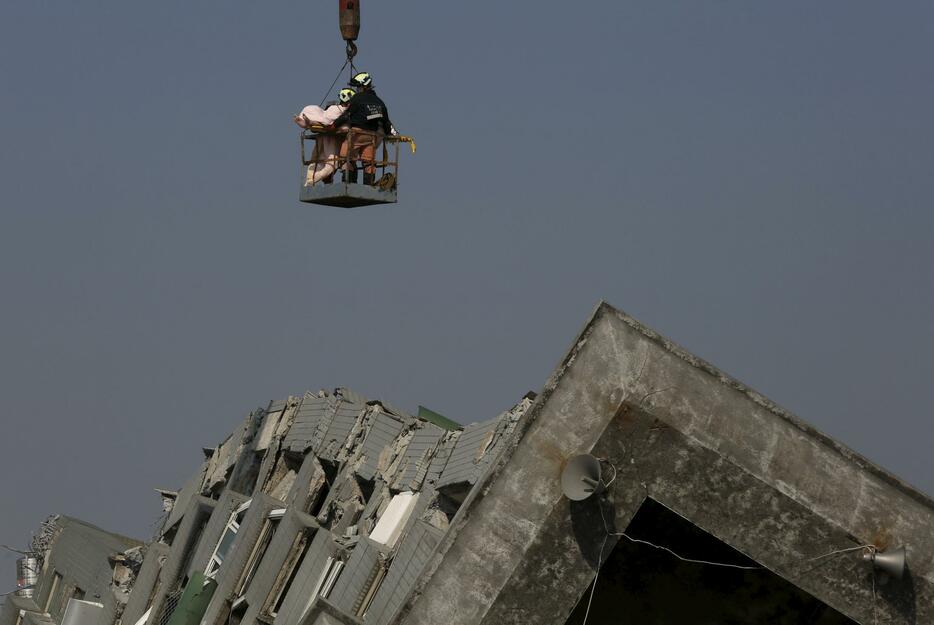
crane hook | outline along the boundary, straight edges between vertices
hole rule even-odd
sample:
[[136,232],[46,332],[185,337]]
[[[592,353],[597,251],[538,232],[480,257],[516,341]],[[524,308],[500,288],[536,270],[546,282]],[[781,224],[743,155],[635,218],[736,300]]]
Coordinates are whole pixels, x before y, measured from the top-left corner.
[[348,60],[351,62],[356,55],[358,51],[356,44],[352,40],[347,40],[346,45],[346,52]]

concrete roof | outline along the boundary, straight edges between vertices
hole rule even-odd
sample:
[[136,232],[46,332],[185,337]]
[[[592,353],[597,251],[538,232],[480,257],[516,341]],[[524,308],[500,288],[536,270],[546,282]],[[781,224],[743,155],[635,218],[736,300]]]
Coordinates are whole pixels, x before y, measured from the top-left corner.
[[[864,622],[876,612],[895,623],[934,622],[934,503],[931,498],[798,418],[765,397],[612,306],[601,302],[545,385],[533,407],[521,416],[514,437],[462,505],[432,560],[394,623],[465,625],[552,622],[569,613],[592,580],[601,543],[607,538],[600,523],[561,496],[560,474],[568,457],[590,452],[617,466],[619,476],[605,496],[615,511],[611,524],[624,529],[647,497],[653,499],[845,615]],[[907,545],[910,571],[901,585],[889,584],[884,593],[873,590],[871,568],[857,557],[828,558],[818,570],[805,571],[796,565],[827,553],[869,543],[881,549]]]

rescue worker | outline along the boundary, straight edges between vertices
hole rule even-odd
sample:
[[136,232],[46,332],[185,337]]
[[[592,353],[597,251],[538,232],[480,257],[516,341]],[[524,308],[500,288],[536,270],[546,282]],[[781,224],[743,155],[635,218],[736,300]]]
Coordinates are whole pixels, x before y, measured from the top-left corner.
[[343,164],[344,180],[353,183],[357,182],[356,160],[362,160],[364,168],[363,184],[375,185],[375,152],[385,135],[394,133],[386,105],[377,95],[372,86],[372,78],[367,72],[361,72],[354,75],[349,84],[357,90],[356,96],[351,99],[348,107],[334,123],[337,128],[349,127],[350,131],[342,143],[340,150],[340,158]]
[[[322,133],[317,136],[314,149],[311,156],[311,163],[308,167],[306,175],[305,186],[311,186],[320,181],[331,182],[332,177],[338,166],[338,137],[332,133]],[[356,95],[355,90],[348,88],[344,88],[339,93],[339,103],[329,105],[326,110],[314,105],[307,106],[297,115],[292,120],[302,128],[310,128],[315,125],[329,126],[345,112],[351,99]]]

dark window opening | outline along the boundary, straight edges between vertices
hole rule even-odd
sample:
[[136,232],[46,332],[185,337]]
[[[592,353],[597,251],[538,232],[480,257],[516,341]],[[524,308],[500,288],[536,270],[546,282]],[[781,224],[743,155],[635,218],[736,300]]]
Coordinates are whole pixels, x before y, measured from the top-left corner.
[[286,501],[292,489],[302,464],[303,458],[302,454],[285,451],[278,456],[271,472],[263,485],[263,491],[279,501]]
[[190,565],[195,551],[198,546],[201,537],[211,515],[199,509],[197,515],[195,525],[186,542],[184,549],[184,559],[181,566],[178,570],[182,573],[183,577],[181,584],[182,589],[186,587],[189,578],[188,574]]
[[460,507],[461,502],[444,494],[439,492],[436,501],[438,509],[446,516],[448,521],[450,522]]
[[251,454],[245,453],[234,469],[230,482],[230,489],[238,493],[249,495],[253,493],[259,474],[266,451],[255,451]]
[[439,493],[447,497],[454,506],[459,507],[465,500],[471,489],[471,484],[464,482],[460,482],[458,483],[445,486],[439,489]]
[[275,617],[281,608],[290,589],[300,569],[311,544],[315,532],[307,529],[298,534],[282,567],[264,606],[263,612],[270,617]]
[[212,485],[208,494],[211,499],[218,500],[228,484],[230,483],[232,473],[235,467],[233,466],[227,468],[223,480],[218,481]]
[[240,599],[233,604],[229,609],[229,614],[226,620],[227,625],[240,625],[249,606],[245,600]]
[[308,512],[312,516],[317,517],[321,512],[338,472],[338,467],[336,463],[321,460],[320,463],[324,472],[324,483],[314,495],[309,503]]
[[180,520],[171,527],[166,530],[162,537],[163,542],[170,546],[172,545],[180,523]]
[[364,505],[369,501],[373,494],[375,487],[375,480],[366,480],[356,475],[354,475],[358,487],[362,495]]
[[[681,561],[665,551],[621,538],[601,567],[587,625],[615,625],[623,620],[642,625],[668,625],[674,623],[689,623],[700,625],[856,625],[851,620],[793,584],[768,570],[745,570]],[[657,502],[647,498],[625,531],[629,536],[669,548],[683,557],[746,566],[756,566],[754,561]],[[565,625],[582,625],[592,585],[584,593]]]
[[271,543],[277,528],[280,521],[280,517],[275,518],[267,518],[261,531],[261,533],[250,555],[245,568],[238,583],[235,593],[237,597],[241,597],[246,594],[263,558]]
[[281,608],[286,597],[295,579],[297,574],[301,567],[308,550],[310,541],[305,543],[300,555],[294,565],[287,580],[282,589],[274,605],[273,610],[277,614]]

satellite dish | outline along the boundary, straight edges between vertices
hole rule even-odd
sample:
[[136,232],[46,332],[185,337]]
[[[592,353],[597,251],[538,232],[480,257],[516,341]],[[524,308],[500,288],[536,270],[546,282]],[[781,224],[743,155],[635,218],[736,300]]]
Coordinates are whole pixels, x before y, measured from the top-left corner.
[[876,552],[874,551],[863,555],[864,560],[871,561],[875,569],[882,571],[898,579],[902,579],[906,566],[906,548],[903,546],[893,550],[884,552]]
[[569,459],[561,475],[561,486],[563,494],[569,499],[575,501],[585,500],[595,493],[601,492],[604,487],[601,477],[601,467],[598,459],[591,455],[583,454]]

